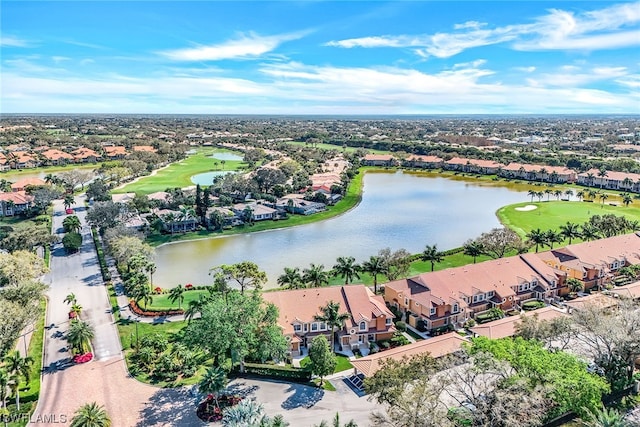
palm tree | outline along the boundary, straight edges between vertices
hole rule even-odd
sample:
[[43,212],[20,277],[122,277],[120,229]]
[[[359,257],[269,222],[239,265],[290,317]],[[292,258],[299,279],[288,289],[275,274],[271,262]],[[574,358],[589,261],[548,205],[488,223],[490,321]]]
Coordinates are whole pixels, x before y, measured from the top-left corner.
[[152,289],[144,282],[137,282],[133,287],[131,295],[138,306],[141,300],[144,304],[144,308],[146,309],[148,304],[152,303],[153,301]]
[[569,222],[568,221],[565,225],[561,225],[560,228],[560,232],[565,238],[569,240],[569,244],[573,243],[572,242],[572,239],[581,237],[581,234],[579,230],[579,226],[576,224]]
[[64,219],[62,224],[65,231],[70,232],[76,232],[76,233],[80,232],[80,231],[82,227],[81,223],[78,217],[74,215],[70,216],[69,216]]
[[77,301],[76,297],[74,293],[69,293],[65,298],[63,302],[69,304],[74,305]]
[[171,303],[178,301],[179,307],[179,309],[181,309],[181,305],[184,300],[184,295],[185,289],[181,286],[180,285],[175,287],[170,290],[168,298]]
[[633,184],[633,180],[628,177],[626,177],[622,180],[621,184],[627,189],[631,189],[631,188]]
[[189,301],[187,309],[185,311],[185,319],[190,323],[193,318],[194,318],[196,314],[201,314],[204,307],[209,301],[201,294],[198,299]]
[[50,184],[54,184],[55,182],[56,177],[53,174],[49,173],[45,175],[44,179],[45,183]]
[[228,382],[226,373],[222,367],[216,366],[207,370],[198,384],[198,391],[204,394],[211,394],[213,395],[217,405],[219,406],[218,397],[219,392],[225,388]]
[[531,196],[531,201],[533,204],[533,199],[536,195],[537,197],[537,191],[533,190],[529,190],[527,194],[530,196]]
[[75,413],[71,421],[70,427],[111,427],[111,421],[104,407],[97,404],[97,402],[93,402],[81,406]]
[[594,200],[598,193],[592,189],[591,188],[588,192],[588,195],[591,200]]
[[298,267],[293,268],[285,267],[284,269],[284,273],[278,277],[277,282],[282,288],[289,289],[297,289],[305,287],[305,285],[302,276]]
[[544,234],[545,234],[546,243],[552,250],[555,243],[561,243],[563,240],[563,235],[559,232],[549,229],[551,230],[547,230]]
[[16,407],[17,411],[20,411],[19,391],[20,380],[24,379],[27,384],[30,379],[31,368],[34,362],[33,358],[29,356],[23,357],[18,350],[13,350],[4,357],[4,368],[7,370],[10,377],[10,383],[8,384],[14,393],[16,401]]
[[475,241],[470,241],[464,244],[464,254],[473,257],[473,262],[475,265],[476,261],[476,258],[481,255],[482,255],[484,248],[484,247],[481,242]]
[[542,232],[539,228],[534,230],[527,234],[527,238],[531,244],[535,244],[535,249],[536,253],[538,252],[539,248],[540,245],[544,245],[543,246],[547,244],[546,233]]
[[78,303],[74,303],[71,307],[71,312],[75,313],[77,317],[79,317],[83,307],[79,304]]
[[548,188],[544,190],[544,192],[547,196],[547,200],[549,203],[550,199],[550,195],[552,194],[552,190]]
[[588,172],[586,176],[588,183],[589,181],[589,186],[593,186],[595,175],[593,174],[594,173]]
[[601,238],[600,237],[600,233],[598,229],[590,223],[586,223],[581,226],[581,230],[580,233],[582,237],[585,241],[589,241],[593,240]]
[[567,197],[568,200],[570,200],[571,196],[575,195],[574,194],[573,190],[569,189],[567,189],[564,193]]
[[541,201],[544,196],[544,192],[540,191],[538,192],[537,192],[536,196],[538,199],[540,203]]
[[608,194],[604,193],[601,193],[599,197],[601,199],[602,203],[602,205],[604,205],[604,201],[609,197]]
[[81,354],[87,353],[89,349],[89,344],[95,335],[93,327],[88,323],[78,320],[72,320],[66,338],[72,349],[77,350]]
[[431,271],[435,271],[434,270],[435,263],[443,262],[444,257],[443,253],[437,250],[437,245],[430,246],[428,244],[425,249],[419,257],[424,261],[429,261],[431,264]]
[[583,290],[584,286],[582,282],[575,278],[571,277],[567,279],[567,285],[571,293],[576,293]]
[[362,264],[362,271],[369,273],[373,277],[374,283],[374,294],[378,292],[377,286],[378,284],[378,275],[384,274],[387,269],[385,263],[381,257],[377,256],[370,256],[370,259]]
[[633,202],[632,197],[627,193],[623,193],[622,196],[623,203],[625,206],[626,207]]
[[361,270],[360,266],[356,263],[354,257],[348,256],[350,257],[337,257],[337,263],[333,267],[333,276],[336,277],[340,276],[345,279],[345,285],[346,285],[352,282],[354,278],[360,279],[359,273]]
[[600,187],[602,189],[604,185],[604,178],[608,176],[608,174],[607,170],[603,167],[601,168],[600,168],[597,174],[599,178],[600,177],[601,178]]
[[585,192],[581,190],[576,193],[576,196],[581,202],[585,194]]
[[559,201],[562,194],[562,190],[556,189],[553,193],[556,197],[558,201]]
[[331,331],[331,347],[333,352],[335,352],[335,334],[336,328],[342,328],[345,321],[349,319],[350,315],[345,312],[340,314],[340,305],[338,302],[330,301],[323,307],[319,307],[322,314],[314,316],[314,321],[326,323]]
[[66,194],[63,201],[63,204],[65,208],[66,209],[70,208],[71,205],[75,203],[75,199],[73,195],[74,194]]
[[[7,403],[7,399],[9,396],[8,392],[10,387],[12,385],[13,381],[8,371],[3,367],[0,370],[0,413],[2,412],[1,410],[6,409]],[[7,423],[5,419],[5,426],[7,426]]]
[[316,265],[311,263],[309,268],[303,270],[303,281],[311,287],[320,287],[329,284],[329,277],[328,273],[324,269],[324,264]]

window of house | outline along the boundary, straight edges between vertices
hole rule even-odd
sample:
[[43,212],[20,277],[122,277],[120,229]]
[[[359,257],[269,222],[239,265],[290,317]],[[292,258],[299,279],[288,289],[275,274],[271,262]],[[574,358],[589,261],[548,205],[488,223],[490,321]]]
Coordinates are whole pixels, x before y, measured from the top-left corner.
[[327,329],[327,326],[325,322],[321,322],[323,323],[320,323],[320,330],[324,331],[325,330]]
[[308,324],[305,323],[303,326],[303,331],[306,332],[308,331]]
[[452,313],[453,311],[453,313],[457,313],[459,309],[459,307],[457,303],[453,305]]
[[474,303],[478,301],[478,296],[476,295],[473,296],[473,301]]
[[302,326],[299,324],[294,324],[293,327],[294,327],[294,331],[296,332],[300,332],[302,330]]
[[319,323],[315,322],[311,324],[311,331],[317,331],[318,329],[318,324]]
[[435,315],[436,313],[436,309],[434,308],[430,308],[430,315]]
[[405,296],[404,302],[405,306],[408,306],[409,304],[409,299],[406,297]]
[[385,325],[388,326],[392,324],[392,319],[390,318],[386,318],[385,321]]
[[367,329],[367,325],[366,322],[362,321],[363,322],[360,322],[359,326],[360,330],[365,330]]
[[493,297],[494,295],[494,291],[490,291],[488,294],[489,297]]

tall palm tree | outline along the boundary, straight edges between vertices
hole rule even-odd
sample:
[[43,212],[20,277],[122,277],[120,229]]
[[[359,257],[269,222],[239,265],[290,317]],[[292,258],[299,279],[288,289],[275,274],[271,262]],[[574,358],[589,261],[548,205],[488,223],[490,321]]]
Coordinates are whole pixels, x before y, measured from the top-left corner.
[[560,225],[560,232],[565,238],[569,240],[569,244],[572,244],[572,239],[582,237],[578,225],[570,222],[568,222],[564,225]]
[[608,174],[607,170],[603,167],[601,168],[600,168],[597,174],[599,178],[600,177],[601,178],[600,187],[602,189],[604,185],[604,178],[608,176]]
[[563,240],[563,236],[561,233],[551,229],[546,231],[544,234],[545,234],[546,243],[552,250],[555,243],[561,243]]
[[111,421],[104,407],[97,404],[97,402],[93,402],[81,406],[75,413],[71,421],[70,427],[111,427]]
[[563,193],[568,197],[566,198],[570,200],[571,196],[575,195],[574,194],[573,190],[569,189],[568,189]]
[[228,381],[226,373],[222,367],[216,366],[207,370],[198,384],[198,390],[204,394],[212,394],[216,401],[216,405],[218,405],[218,393],[225,388]]
[[474,265],[476,262],[476,258],[483,254],[484,247],[481,242],[475,240],[465,243],[464,248],[464,254],[472,257]]
[[537,191],[536,197],[538,198],[539,202],[541,202],[543,197],[544,197],[544,193],[543,191],[539,191],[538,193]]
[[170,290],[168,298],[171,303],[176,303],[174,302],[178,301],[179,309],[181,308],[181,305],[184,300],[184,296],[185,288],[184,289],[181,285],[175,287]]
[[622,180],[621,184],[627,189],[631,189],[631,188],[633,185],[633,180],[628,177],[626,177]]
[[633,200],[631,196],[627,193],[623,193],[622,196],[623,203],[625,206],[626,207],[633,202]]
[[77,301],[76,297],[74,293],[69,293],[65,298],[63,302],[71,305],[75,304]]
[[324,269],[324,264],[316,265],[311,263],[309,268],[303,270],[303,281],[310,287],[320,287],[329,284],[329,277],[328,273]]
[[70,325],[66,338],[72,348],[82,354],[86,353],[89,349],[89,344],[95,335],[93,327],[88,323],[78,320],[73,320]]
[[589,186],[593,186],[594,181],[595,177],[594,173],[588,172],[586,176],[587,180],[587,181],[589,184]]
[[531,201],[533,204],[533,198],[537,195],[537,191],[533,190],[529,190],[527,194],[530,196],[531,196]]
[[144,308],[146,309],[148,304],[153,303],[153,296],[151,288],[144,282],[138,282],[133,286],[131,295],[138,306],[141,300],[144,304]]
[[576,196],[581,202],[583,198],[585,194],[586,193],[582,190],[581,190],[576,193]]
[[75,199],[73,195],[74,194],[67,194],[64,196],[63,203],[65,209],[71,208],[69,207],[75,203]]
[[609,196],[609,195],[605,193],[601,193],[599,197],[601,199],[602,203],[603,206],[605,201]]
[[550,195],[552,194],[552,190],[549,188],[548,188],[544,190],[544,192],[547,196],[547,200],[549,203],[550,199]]
[[369,273],[373,277],[374,283],[374,294],[378,292],[377,286],[378,284],[378,275],[384,274],[387,270],[387,266],[381,257],[377,256],[370,256],[370,259],[362,264],[362,271]]
[[553,193],[556,197],[558,201],[559,201],[562,194],[563,193],[562,190],[556,189]]
[[595,198],[598,194],[598,192],[597,192],[592,189],[590,189],[587,194],[591,200],[594,200]]
[[17,412],[20,410],[19,391],[20,380],[24,379],[27,384],[30,379],[31,368],[34,362],[33,358],[29,356],[23,357],[18,350],[13,350],[4,357],[4,362],[5,368],[8,372],[12,380],[9,385],[15,395]]
[[431,264],[431,271],[434,271],[435,264],[443,261],[444,257],[443,253],[437,250],[437,246],[435,244],[431,246],[427,245],[425,249],[419,257],[424,261],[429,261]]
[[196,314],[201,314],[204,307],[208,302],[207,298],[203,297],[201,294],[198,299],[189,301],[187,309],[185,311],[185,319],[190,323],[193,318],[194,318]]
[[282,288],[289,289],[297,289],[305,287],[305,285],[302,276],[298,267],[293,268],[285,267],[284,269],[284,273],[278,277],[277,282]]
[[327,324],[331,331],[331,344],[332,352],[335,352],[335,336],[336,328],[342,328],[346,320],[348,320],[351,316],[347,313],[340,313],[340,305],[338,302],[330,301],[324,306],[319,308],[322,314],[314,316],[314,321],[323,322]]
[[345,279],[345,285],[346,285],[352,282],[354,278],[360,279],[359,273],[361,270],[360,266],[356,263],[354,257],[348,256],[350,257],[337,257],[337,263],[333,267],[333,276],[336,277],[340,276]]
[[527,234],[527,238],[531,244],[535,244],[535,248],[536,254],[539,250],[539,246],[543,246],[547,244],[546,233],[542,232],[539,228],[534,230]]
[[[3,367],[0,370],[0,414],[7,406],[7,399],[9,396],[9,391],[10,387],[14,381],[8,371]],[[5,418],[5,421],[5,427],[9,424]]]

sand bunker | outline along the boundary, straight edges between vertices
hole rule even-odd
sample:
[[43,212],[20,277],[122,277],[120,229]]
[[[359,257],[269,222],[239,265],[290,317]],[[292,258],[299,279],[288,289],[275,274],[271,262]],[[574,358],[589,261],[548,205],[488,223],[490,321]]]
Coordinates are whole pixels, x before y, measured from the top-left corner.
[[531,211],[537,209],[537,206],[533,205],[527,205],[523,207],[518,207],[514,209],[517,211]]

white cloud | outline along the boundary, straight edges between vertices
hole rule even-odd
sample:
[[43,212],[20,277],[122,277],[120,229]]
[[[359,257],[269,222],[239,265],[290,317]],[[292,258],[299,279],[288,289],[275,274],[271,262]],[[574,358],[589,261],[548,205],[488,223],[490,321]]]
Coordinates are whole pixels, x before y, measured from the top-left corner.
[[0,47],[28,47],[31,45],[30,44],[27,40],[21,39],[17,37],[5,35],[1,35],[3,36],[0,36]]
[[172,60],[181,61],[212,61],[228,59],[238,59],[257,58],[276,49],[282,43],[303,37],[305,33],[295,33],[272,36],[261,36],[251,33],[248,35],[239,37],[239,38],[215,45],[201,45],[191,48],[178,49],[159,52],[159,54]]
[[371,48],[378,47],[415,48],[413,52],[422,57],[430,57],[447,58],[471,48],[510,42],[514,49],[527,51],[540,50],[584,50],[588,51],[629,47],[640,45],[640,31],[636,28],[626,28],[640,23],[640,2],[616,5],[598,10],[585,12],[577,15],[569,11],[553,9],[543,16],[538,18],[532,23],[517,24],[491,28],[487,28],[486,24],[473,21],[454,25],[454,32],[430,34],[373,36],[326,42],[327,46],[347,48]]
[[588,85],[597,82],[612,80],[625,77],[628,73],[626,67],[593,67],[587,70],[582,70],[578,67],[571,65],[566,65],[559,68],[559,72],[555,73],[544,73],[534,77],[531,77],[526,80],[531,86],[538,87],[561,87],[574,88]]
[[616,78],[615,82],[626,87],[637,90],[640,90],[640,74],[636,74],[632,75],[628,75],[623,78],[617,79]]
[[534,66],[529,66],[527,67],[515,67],[514,70],[526,73],[531,73],[535,71],[536,71],[537,68]]

